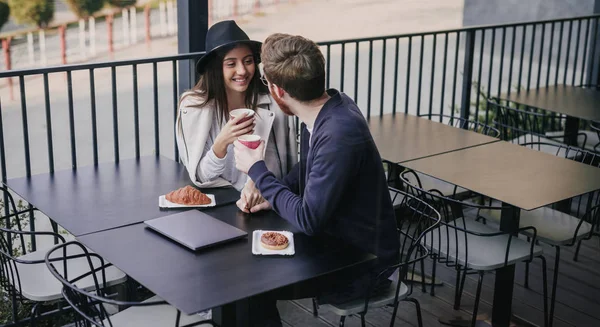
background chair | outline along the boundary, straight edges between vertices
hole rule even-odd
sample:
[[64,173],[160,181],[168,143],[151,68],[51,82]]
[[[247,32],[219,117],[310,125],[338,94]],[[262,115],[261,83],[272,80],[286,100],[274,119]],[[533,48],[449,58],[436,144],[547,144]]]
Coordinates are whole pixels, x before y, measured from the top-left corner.
[[[410,296],[412,292],[412,286],[407,286],[404,282],[408,275],[414,272],[415,265],[425,259],[428,253],[422,242],[425,235],[438,226],[440,219],[440,214],[433,208],[423,201],[402,191],[395,189],[390,189],[397,197],[402,198],[401,206],[403,215],[398,217],[399,225],[399,235],[401,243],[399,263],[391,266],[381,272],[374,278],[370,288],[364,298],[340,304],[324,304],[320,308],[331,311],[340,316],[340,326],[344,326],[345,317],[355,314],[361,315],[361,325],[366,326],[365,317],[369,309],[387,306],[393,306],[393,311],[390,326],[394,326],[399,301],[412,301],[416,306],[417,312],[418,326],[423,327],[420,305],[418,301]],[[388,290],[382,294],[372,295],[372,289],[375,281],[384,274],[397,269],[396,278]]]
[[[198,315],[184,315],[165,301],[156,296],[142,302],[124,301],[115,300],[106,291],[108,286],[107,273],[112,266],[97,255],[90,252],[87,248],[77,241],[70,241],[56,246],[47,253],[44,260],[51,274],[62,286],[62,294],[67,302],[78,314],[85,326],[125,326],[129,327],[156,326],[194,326],[204,323],[212,324],[210,320],[204,320]],[[83,259],[86,264],[85,271],[70,271],[70,262]],[[113,315],[109,314],[106,309],[106,304],[128,308]],[[84,280],[91,280],[93,284],[93,292],[82,286],[87,284]],[[79,255],[73,255],[69,253],[79,253]]]
[[[500,132],[502,140],[517,144],[522,144],[536,142],[546,144],[555,144],[560,145],[564,138],[563,121],[563,117],[547,113],[542,110],[525,109],[512,107],[507,104],[501,104],[500,101],[491,97],[488,101],[488,107],[490,111],[495,113],[495,125]],[[585,147],[587,140],[587,135],[584,133],[577,133],[577,140],[580,147]],[[541,146],[540,151],[552,153],[553,149],[547,149]]]
[[[577,245],[573,260],[577,261],[580,247],[582,241],[591,239],[595,235],[600,235],[596,231],[600,214],[600,189],[571,199],[562,204],[566,212],[559,210],[561,202],[550,207],[544,207],[529,211],[521,211],[520,218],[520,227],[533,226],[537,232],[537,240],[555,248],[555,256],[554,271],[550,305],[550,326],[552,325],[556,296],[561,247]],[[535,142],[522,144],[524,146],[536,150],[544,148],[547,153],[577,161],[600,168],[600,154],[564,145]],[[497,222],[500,222],[500,213],[486,209],[481,209],[478,213],[478,217]],[[529,265],[526,263],[525,285],[528,289]],[[532,236],[531,230],[524,229],[522,233],[528,237]]]
[[[39,311],[42,304],[56,304],[62,301],[61,286],[53,277],[44,263],[44,257],[46,253],[42,248],[35,251],[29,251],[26,245],[29,237],[34,237],[38,239],[52,237],[57,242],[65,243],[65,238],[56,232],[42,231],[25,231],[18,216],[23,212],[18,212],[13,197],[4,186],[0,186],[0,191],[5,193],[7,201],[6,205],[10,208],[11,213],[0,219],[13,222],[6,228],[0,228],[0,275],[1,285],[12,301],[13,321],[17,322],[19,318],[17,312],[18,304],[24,305],[31,304],[32,308],[30,317],[31,325],[35,325],[35,320],[41,316],[48,316],[60,313],[61,309],[50,310],[41,315]],[[113,267],[106,271],[107,286],[113,286],[126,281],[126,275],[117,268]],[[69,269],[76,272],[84,269],[86,264],[83,259],[78,258],[69,263]],[[86,289],[93,289],[94,285],[90,279],[81,281],[81,286]]]
[[[504,232],[478,222],[466,214],[482,208],[499,211],[504,208],[485,206],[460,201],[443,195],[438,190],[431,190],[427,191],[410,182],[408,175],[416,175],[412,170],[402,172],[401,177],[407,188],[407,193],[424,200],[438,210],[442,217],[440,225],[425,236],[427,247],[431,252],[433,263],[432,275],[435,279],[437,262],[456,269],[456,277],[454,309],[459,310],[467,273],[477,273],[479,277],[475,297],[475,302],[471,319],[471,326],[476,326],[478,308],[480,299],[484,273],[521,262],[530,262],[535,256],[542,261],[544,318],[545,325],[547,325],[547,294],[546,261],[542,254],[542,249],[535,245],[536,231],[533,227],[519,228],[520,232],[526,230],[531,232],[533,240],[530,244],[508,232]],[[432,285],[432,296],[434,290]]]
[[[587,150],[592,151],[600,152],[600,121],[590,121],[588,126],[590,130],[580,130],[580,133],[585,134],[587,139],[585,144],[583,145],[578,142],[578,146]],[[577,87],[588,88],[593,89],[600,92],[600,85],[594,84],[582,84]],[[550,132],[546,134],[553,137],[559,137],[565,133],[555,132]]]

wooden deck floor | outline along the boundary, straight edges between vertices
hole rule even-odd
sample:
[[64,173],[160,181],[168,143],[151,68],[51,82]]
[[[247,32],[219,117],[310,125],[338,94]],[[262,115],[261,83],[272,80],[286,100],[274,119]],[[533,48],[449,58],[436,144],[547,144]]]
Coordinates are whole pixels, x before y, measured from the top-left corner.
[[[554,327],[575,326],[600,326],[600,247],[598,238],[594,238],[582,244],[578,263],[573,261],[574,247],[563,247],[561,251]],[[445,285],[436,288],[435,296],[423,293],[415,287],[413,295],[421,304],[424,326],[443,326],[437,321],[440,316],[450,317],[458,315],[469,316],[472,311],[477,275],[468,275],[460,311],[453,310],[453,301],[455,273],[453,269],[438,265],[438,276]],[[535,260],[530,269],[530,289],[524,288],[525,264],[517,264],[513,301],[513,314],[535,325],[543,326],[542,277],[540,260]],[[320,312],[317,318],[313,317],[311,299],[292,301],[279,301],[279,306],[285,326],[337,326],[340,318],[329,312]],[[490,273],[485,275],[479,312],[482,319],[491,315],[494,279],[494,274]],[[395,318],[395,326],[417,326],[414,303],[402,302]],[[367,315],[368,326],[389,326],[392,310],[387,308],[370,311]],[[542,245],[548,262],[549,294],[554,271],[555,253],[554,248]],[[346,321],[346,326],[360,326],[360,318],[350,316]],[[432,262],[427,262],[429,268]]]

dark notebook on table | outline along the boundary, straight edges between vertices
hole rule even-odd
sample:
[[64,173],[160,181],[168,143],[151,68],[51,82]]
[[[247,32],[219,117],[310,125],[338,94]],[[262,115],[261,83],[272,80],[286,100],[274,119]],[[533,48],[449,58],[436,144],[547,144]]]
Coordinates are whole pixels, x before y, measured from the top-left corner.
[[190,210],[181,213],[144,221],[147,226],[153,230],[195,251],[208,247],[242,238],[247,236],[247,232],[241,230],[197,210]]

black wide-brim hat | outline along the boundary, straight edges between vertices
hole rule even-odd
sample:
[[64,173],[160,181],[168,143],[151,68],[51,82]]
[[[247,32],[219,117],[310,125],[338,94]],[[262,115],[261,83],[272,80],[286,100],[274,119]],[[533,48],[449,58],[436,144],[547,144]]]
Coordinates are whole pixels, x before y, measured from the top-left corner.
[[255,56],[255,62],[256,64],[260,63],[260,51],[262,43],[257,41],[250,40],[247,34],[232,20],[228,20],[219,22],[210,27],[207,32],[205,45],[206,53],[203,57],[198,60],[196,65],[196,69],[199,74],[203,74],[205,71],[206,65],[214,58],[217,51],[224,48],[238,44],[244,44],[248,45]]

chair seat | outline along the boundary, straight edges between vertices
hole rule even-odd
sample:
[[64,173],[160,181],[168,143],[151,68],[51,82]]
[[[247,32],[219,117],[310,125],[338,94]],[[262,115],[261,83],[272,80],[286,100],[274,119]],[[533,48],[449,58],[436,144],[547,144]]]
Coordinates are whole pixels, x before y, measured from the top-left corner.
[[[20,291],[23,296],[28,299],[37,302],[49,302],[62,299],[61,291],[63,287],[61,283],[52,275],[44,262],[37,264],[16,263],[21,287]],[[68,260],[67,271],[69,277],[73,278],[84,274],[90,271],[90,268],[86,258],[71,259]],[[113,286],[125,282],[128,277],[113,265],[105,269],[107,286]],[[18,259],[30,261],[37,260],[44,260],[47,251],[38,250],[19,257]],[[80,288],[86,290],[92,290],[95,288],[92,274],[75,283]],[[59,260],[54,262],[54,264],[60,274],[64,276],[63,261]],[[67,254],[74,255],[83,253],[80,249],[70,248]],[[99,258],[91,257],[93,263],[95,268],[101,266]],[[102,271],[95,273],[100,284],[102,280]],[[18,284],[13,283],[13,277],[8,280],[19,290]],[[57,257],[63,257],[62,251],[56,251]]]
[[[113,326],[118,327],[122,326],[133,327],[158,326],[175,326],[175,323],[177,315],[177,309],[174,307],[166,304],[164,305],[140,306],[131,307],[111,316],[110,320]],[[186,315],[182,313],[179,326],[184,326],[196,323],[206,319],[204,316],[198,315]],[[149,302],[162,301],[161,297],[155,296],[143,302]],[[205,324],[197,325],[201,327],[212,326],[209,322]],[[109,326],[108,321],[105,319],[104,324]]]
[[423,189],[428,191],[434,189],[438,190],[445,196],[451,196],[455,194],[463,193],[469,191],[460,187],[456,187],[456,191],[454,185],[421,173],[416,172],[419,178]]
[[[319,307],[330,311],[340,316],[347,316],[359,313],[363,311],[365,302],[365,298],[362,298],[340,304],[324,304]],[[397,281],[393,281],[388,290],[381,294],[372,298],[369,303],[369,308],[379,308],[394,303],[395,293],[398,283]],[[400,287],[398,300],[402,300],[406,298],[408,293],[408,287],[403,283],[401,283]]]
[[[465,244],[465,237],[462,231],[453,229],[443,225],[426,234],[423,242],[432,252],[459,262],[463,267],[467,261],[467,268],[484,271],[497,269],[504,266],[509,235],[487,236],[479,236],[471,234],[467,234],[466,240],[468,244]],[[507,264],[513,264],[529,259],[531,244],[515,237],[512,237]],[[494,233],[499,231],[471,219],[463,219],[458,219],[449,223],[473,232],[486,233]],[[542,248],[538,246],[534,246],[533,251],[534,256],[538,255],[542,253]]]
[[[594,146],[600,143],[600,140],[597,132],[585,130],[581,130],[577,133],[582,133],[586,135],[586,142],[587,143],[583,144],[585,138],[577,136],[577,142],[578,146],[587,150],[594,151]],[[564,135],[564,131],[559,131],[557,132],[547,132],[546,135],[552,137],[559,137]],[[564,138],[552,138],[555,140],[562,142],[564,142]]]
[[[521,228],[531,226],[536,228],[538,240],[551,245],[559,245],[570,244],[574,241],[575,231],[581,221],[581,226],[577,232],[577,237],[575,237],[575,241],[585,237],[591,232],[591,226],[588,222],[582,221],[578,218],[554,209],[547,207],[543,207],[530,211],[521,210],[519,224]],[[493,210],[486,209],[480,210],[479,214],[482,218],[500,222],[500,214],[499,210]],[[526,231],[523,234],[530,236],[533,234]]]

